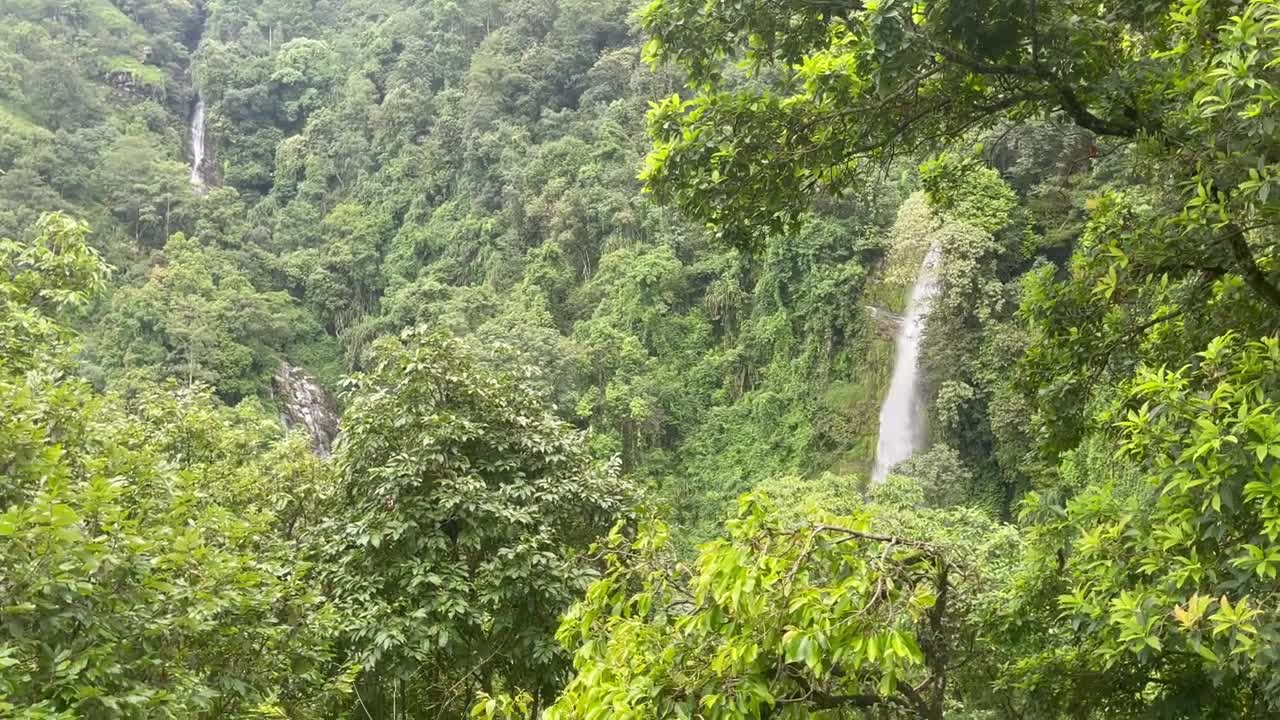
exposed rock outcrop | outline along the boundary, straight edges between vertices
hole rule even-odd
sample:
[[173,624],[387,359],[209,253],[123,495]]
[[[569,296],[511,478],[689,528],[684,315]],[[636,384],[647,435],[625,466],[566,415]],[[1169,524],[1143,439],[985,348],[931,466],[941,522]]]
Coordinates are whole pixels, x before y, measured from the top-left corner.
[[282,362],[274,378],[275,389],[279,397],[283,424],[288,429],[302,428],[310,435],[315,452],[322,457],[328,457],[338,433],[338,415],[335,402],[314,377],[301,368]]

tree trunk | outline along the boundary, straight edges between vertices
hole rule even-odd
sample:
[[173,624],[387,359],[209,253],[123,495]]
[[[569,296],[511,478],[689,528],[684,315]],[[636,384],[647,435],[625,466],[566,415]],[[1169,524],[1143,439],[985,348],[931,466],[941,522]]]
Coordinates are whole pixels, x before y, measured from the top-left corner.
[[1280,288],[1270,282],[1265,273],[1259,268],[1247,241],[1245,231],[1238,227],[1234,222],[1226,227],[1227,233],[1224,239],[1228,242],[1234,260],[1247,285],[1262,298],[1275,307],[1280,309]]

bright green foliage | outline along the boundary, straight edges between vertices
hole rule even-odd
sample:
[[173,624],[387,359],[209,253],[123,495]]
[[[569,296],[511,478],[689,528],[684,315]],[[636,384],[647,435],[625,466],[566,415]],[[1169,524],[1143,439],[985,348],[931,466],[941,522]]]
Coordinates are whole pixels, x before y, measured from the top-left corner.
[[1046,446],[1057,449],[1070,447],[1090,425],[1086,406],[1101,379],[1123,380],[1139,363],[1180,365],[1226,328],[1236,328],[1247,336],[1260,336],[1276,330],[1275,314],[1252,293],[1242,279],[1211,269],[1181,278],[1168,274],[1152,277],[1143,270],[1177,248],[1143,240],[1150,227],[1162,218],[1147,192],[1132,191],[1101,196],[1092,202],[1093,210],[1069,264],[1070,279],[1056,278],[1051,267],[1042,267],[1025,281],[1019,311],[1031,332],[1026,361],[1019,374],[1024,393],[1035,394],[1036,429]]
[[677,563],[666,553],[667,531],[661,523],[643,526],[631,540],[616,531],[607,544],[608,571],[566,617],[558,636],[575,651],[576,676],[545,718],[593,718],[605,707],[611,716],[641,718],[692,717],[716,718],[853,716],[857,709],[877,707],[891,717],[942,718],[951,692],[983,677],[983,647],[975,642],[973,620],[990,583],[1005,574],[1017,545],[1016,536],[971,511],[926,511],[909,504],[867,505],[848,517],[821,516],[819,521],[786,528],[772,519],[772,507],[764,497],[746,497],[726,527],[729,536],[701,546],[696,566]]
[[824,513],[844,516],[852,513],[861,505],[858,478],[827,473],[814,477],[793,475],[768,477],[756,485],[756,492],[779,500],[773,510],[773,519],[784,527],[789,527]]
[[200,382],[217,388],[223,397],[234,400],[255,394],[277,368],[279,350],[322,333],[313,319],[299,309],[291,297],[281,292],[259,292],[224,254],[202,248],[196,240],[176,234],[166,243],[158,265],[151,269],[145,286],[121,289],[112,296],[101,334],[93,339],[92,353],[110,373],[153,368],[152,382],[170,375],[188,385]]
[[84,243],[89,227],[60,215],[54,214],[41,217],[33,242],[19,242],[7,239],[0,240],[0,302],[0,371],[16,375],[36,369],[39,363],[48,360],[70,338],[66,328],[54,320],[60,314],[83,308],[94,293],[102,289],[107,279],[108,269],[96,252]]
[[[462,717],[648,717],[1249,718],[1279,715],[1277,415],[1277,96],[1280,7],[1275,0],[873,0],[841,6],[823,0],[651,1],[635,23],[620,0],[218,0],[7,0],[0,11],[0,236],[0,319],[0,715],[28,717]],[[864,484],[906,289],[935,247],[937,290],[919,360],[931,444],[873,488]],[[354,372],[335,460],[320,460],[278,429],[271,375],[282,363],[304,366],[331,387]],[[207,110],[206,188],[189,187],[189,121],[197,90]],[[628,511],[632,485],[644,485],[669,526],[623,522],[597,557],[589,546]],[[756,489],[782,502],[750,496],[725,528],[718,521],[741,493]],[[687,217],[644,201],[641,183]],[[60,208],[91,220],[98,233],[55,214]],[[1029,489],[1020,529],[1004,526]]]
[[1182,712],[1211,711],[1219,717],[1263,717],[1278,712],[1276,603],[1280,562],[1280,346],[1274,337],[1249,343],[1225,334],[1197,356],[1195,364],[1175,371],[1143,367],[1124,389],[1123,402],[1111,415],[1120,436],[1122,456],[1134,466],[1145,482],[1097,483],[1055,510],[1044,495],[1031,495],[1025,512],[1036,521],[1033,541],[1049,563],[1054,553],[1067,550],[1061,604],[1080,647],[1078,658],[1096,672],[1152,678],[1130,689],[1153,707],[1183,707]]
[[0,320],[0,462],[6,470],[0,480],[0,638],[0,714],[20,718],[154,718],[299,716],[312,714],[345,692],[355,669],[333,664],[334,615],[316,589],[310,566],[294,562],[299,549],[287,532],[304,510],[276,485],[309,462],[304,444],[277,446],[277,430],[259,408],[214,409],[210,396],[200,391],[179,397],[156,391],[130,400],[97,396],[87,384],[65,374],[67,331],[59,314],[82,304],[102,283],[106,268],[84,244],[85,227],[59,216],[48,216],[31,243],[3,242]]
[[456,717],[469,707],[477,692],[504,682],[526,688],[547,700],[563,679],[568,661],[551,637],[558,618],[585,585],[584,551],[628,508],[628,491],[613,468],[591,459],[581,434],[550,414],[523,376],[486,370],[454,340],[424,331],[408,331],[375,345],[370,370],[350,381],[354,399],[344,418],[337,467],[342,477],[331,504],[333,519],[316,529],[321,578],[343,615],[344,645],[366,670],[358,687],[362,707],[384,714],[397,705],[416,718]]

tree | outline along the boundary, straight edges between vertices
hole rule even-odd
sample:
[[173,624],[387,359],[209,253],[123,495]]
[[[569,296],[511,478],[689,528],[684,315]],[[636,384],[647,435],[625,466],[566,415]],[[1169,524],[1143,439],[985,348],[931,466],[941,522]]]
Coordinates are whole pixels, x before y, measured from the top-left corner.
[[[1115,717],[1165,712],[1178,717],[1265,717],[1280,711],[1275,649],[1279,643],[1276,575],[1280,568],[1280,383],[1280,346],[1274,336],[1249,343],[1230,333],[1215,340],[1187,366],[1177,369],[1145,366],[1129,381],[1105,416],[1119,435],[1121,457],[1132,470],[1127,477],[1110,471],[1072,498],[1037,492],[1028,498],[1023,515],[1033,523],[1029,569],[1057,598],[1071,630],[1059,637],[1056,653],[1016,668],[1015,676],[1061,701],[1111,706]],[[1065,676],[1051,670],[1064,657],[1078,668]]]
[[89,227],[60,214],[48,214],[41,217],[35,228],[34,241],[22,242],[6,239],[0,240],[0,298],[3,321],[0,325],[4,342],[0,346],[0,370],[17,375],[36,369],[40,361],[64,348],[71,336],[66,327],[57,321],[60,316],[83,308],[94,294],[103,290],[110,270],[96,252],[85,243]]
[[[1267,258],[1276,256],[1276,205],[1268,201],[1275,174],[1277,66],[1272,60],[1280,47],[1280,10],[1272,0],[1252,0],[1244,4],[1177,0],[1135,3],[1054,2],[989,0],[963,4],[938,0],[834,6],[822,0],[707,4],[686,0],[654,0],[643,13],[652,62],[673,61],[685,69],[696,94],[688,100],[674,95],[653,109],[650,120],[656,142],[643,175],[649,188],[710,225],[727,242],[758,249],[762,235],[795,228],[809,199],[820,190],[839,192],[865,178],[862,165],[927,151],[998,123],[1056,114],[1097,136],[1135,142],[1157,169],[1152,178],[1173,178],[1178,193],[1160,222],[1123,244],[1128,258],[1139,248],[1157,252],[1139,267],[1144,278],[1231,272],[1244,280],[1258,301],[1280,309],[1280,282]],[[724,71],[727,60],[740,58],[750,70],[751,83],[734,82]]]
[[[990,407],[1005,386],[1011,358],[1000,345],[1016,309],[1016,279],[1030,258],[1034,239],[1017,196],[994,169],[977,166],[974,159],[945,154],[922,165],[919,172],[932,217],[939,223],[924,239],[937,249],[936,292],[928,314],[920,364],[927,383],[931,436],[935,443],[950,445],[978,477],[964,489],[952,488],[951,501],[979,502],[1011,517],[1022,484],[1018,466],[1004,466]],[[924,482],[933,471],[913,476]],[[931,495],[945,488],[930,487]]]
[[484,370],[459,343],[444,335],[410,330],[376,344],[369,371],[351,380],[352,404],[345,416],[336,460],[342,478],[333,502],[334,519],[317,530],[318,566],[343,615],[345,644],[354,661],[366,669],[358,689],[364,710],[383,718],[398,706],[418,717],[456,717],[464,713],[477,692],[517,684],[548,700],[565,678],[568,663],[553,641],[555,622],[586,582],[586,548],[627,510],[629,492],[614,468],[592,460],[581,435],[546,410],[530,382],[517,374]]
[[115,294],[92,348],[94,359],[109,369],[142,369],[157,379],[173,376],[189,386],[199,383],[214,386],[223,397],[233,401],[259,393],[278,366],[283,350],[297,340],[321,333],[315,320],[302,312],[294,300],[280,291],[261,292],[219,250],[202,247],[198,241],[177,233],[165,244],[160,263],[150,270],[146,284],[138,288],[123,288]]
[[293,562],[300,550],[285,529],[299,511],[279,489],[288,476],[277,469],[296,466],[305,446],[273,447],[279,431],[261,408],[220,409],[206,392],[177,396],[154,391],[134,402],[99,394],[72,374],[66,313],[83,305],[103,283],[106,268],[84,242],[88,227],[53,214],[42,219],[34,243],[0,242],[0,465],[0,564],[0,713],[17,718],[152,718],[313,715],[348,690],[356,668],[334,662],[333,615],[314,587],[309,567]]
[[284,44],[274,56],[275,69],[269,80],[280,97],[282,118],[292,123],[300,123],[308,114],[321,107],[337,76],[333,52],[325,43],[300,37]]
[[149,136],[118,136],[103,156],[94,183],[104,189],[103,199],[119,220],[129,228],[136,244],[154,247],[161,246],[180,225],[177,220],[185,211],[185,203],[189,195],[186,169],[179,163],[165,159],[166,155]]
[[[576,677],[544,717],[555,720],[592,717],[604,707],[617,716],[644,718],[856,717],[862,709],[873,708],[884,717],[941,718],[962,691],[982,686],[988,651],[975,633],[983,598],[1007,572],[1019,546],[1017,535],[968,510],[933,511],[918,509],[919,489],[882,493],[885,502],[863,505],[846,518],[817,513],[799,525],[779,525],[771,503],[763,496],[745,497],[727,526],[728,536],[701,546],[696,564],[679,563],[667,550],[668,532],[662,523],[647,524],[633,533],[619,527],[609,536],[604,553],[608,569],[564,620],[558,637],[575,652]],[[477,715],[496,715],[497,704],[481,703]]]

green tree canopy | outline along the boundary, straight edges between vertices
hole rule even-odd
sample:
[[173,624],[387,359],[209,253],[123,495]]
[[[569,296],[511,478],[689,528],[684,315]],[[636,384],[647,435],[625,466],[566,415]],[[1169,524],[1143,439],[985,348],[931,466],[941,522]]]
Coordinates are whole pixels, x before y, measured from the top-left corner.
[[275,488],[310,461],[304,444],[279,445],[279,430],[260,407],[219,408],[206,391],[155,390],[134,399],[100,395],[69,373],[67,311],[83,304],[102,283],[106,267],[84,243],[87,227],[56,215],[43,218],[33,243],[0,242],[0,466],[0,566],[0,713],[16,718],[159,718],[282,716],[316,713],[345,693],[356,667],[344,667],[334,658],[335,616],[317,590],[310,566],[294,562],[300,550],[286,531],[307,508]]
[[341,478],[333,501],[334,519],[317,530],[323,579],[343,613],[346,643],[366,672],[359,686],[364,705],[384,714],[394,703],[423,718],[463,715],[477,692],[511,683],[549,698],[564,678],[568,661],[552,639],[558,618],[586,584],[586,548],[629,509],[629,491],[613,467],[591,459],[581,434],[550,413],[527,377],[483,368],[457,341],[437,333],[411,330],[376,344],[370,370],[349,382],[354,398],[345,417],[336,461]]
[[[1113,3],[1010,0],[904,2],[889,0],[835,6],[822,0],[706,4],[687,0],[654,0],[642,14],[653,62],[672,61],[685,69],[694,94],[688,100],[675,95],[653,108],[650,121],[656,144],[643,174],[649,188],[709,225],[728,243],[759,248],[763,234],[794,229],[816,191],[839,192],[863,180],[868,164],[929,151],[1000,123],[1056,114],[1100,137],[1137,142],[1157,172],[1172,180],[1177,192],[1166,203],[1170,217],[1125,243],[1126,254],[1140,248],[1159,253],[1140,265],[1145,276],[1230,272],[1244,279],[1258,299],[1280,309],[1275,225],[1277,206],[1270,190],[1276,175],[1277,126],[1273,119],[1277,97],[1280,9],[1269,0],[1242,3],[1199,0]],[[751,80],[740,81],[725,68],[739,59]]]
[[[665,524],[644,525],[630,540],[621,530],[610,536],[605,554],[609,570],[565,618],[559,636],[575,653],[576,676],[545,717],[560,719],[595,717],[604,707],[618,717],[649,718],[855,717],[869,707],[887,717],[940,718],[962,692],[981,692],[989,677],[992,648],[980,638],[979,623],[993,592],[1009,574],[1020,546],[1017,534],[970,510],[925,510],[919,506],[920,490],[901,480],[847,517],[816,513],[800,525],[780,525],[767,498],[746,496],[727,525],[728,535],[703,546],[692,566],[670,555]],[[478,714],[500,714],[498,703],[477,705]]]

